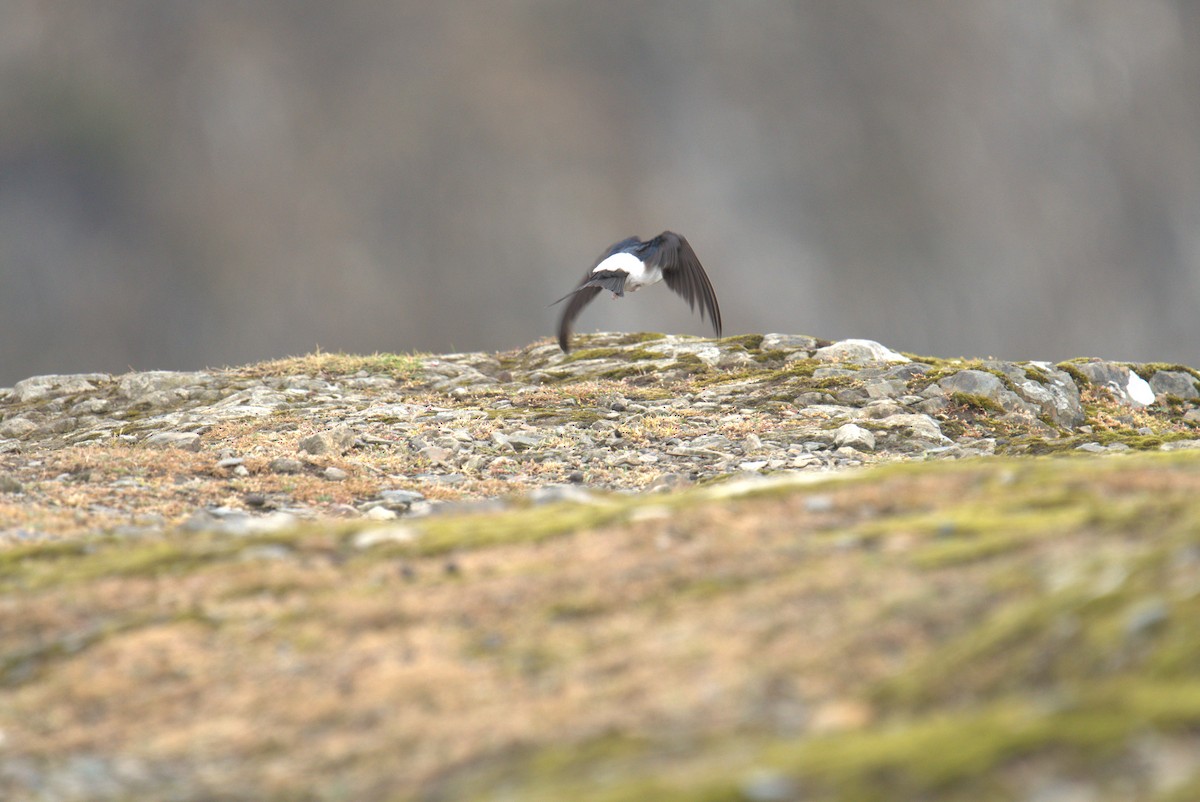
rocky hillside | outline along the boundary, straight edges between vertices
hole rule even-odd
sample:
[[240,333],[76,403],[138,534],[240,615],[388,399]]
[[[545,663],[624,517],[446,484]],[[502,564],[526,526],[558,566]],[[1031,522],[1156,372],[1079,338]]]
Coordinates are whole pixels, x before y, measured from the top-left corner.
[[1186,366],[1078,360],[1056,364],[930,358],[897,353],[877,343],[770,334],[713,340],[641,334],[583,336],[570,356],[547,343],[504,354],[309,356],[236,369],[33,377],[0,392],[0,798],[9,799],[963,799],[1191,799],[1200,794],[1200,443],[1200,373]]

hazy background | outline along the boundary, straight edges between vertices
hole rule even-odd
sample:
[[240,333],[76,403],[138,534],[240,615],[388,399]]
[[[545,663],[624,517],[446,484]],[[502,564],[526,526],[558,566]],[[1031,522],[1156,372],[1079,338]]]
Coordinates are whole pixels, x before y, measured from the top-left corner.
[[[1190,0],[814,0],[810,2],[562,2],[558,0],[422,2],[4,0],[0,5],[0,386],[34,373],[216,366],[311,351],[505,350],[551,334],[557,309],[549,309],[612,240],[673,228],[691,239],[718,290],[728,333],[775,331],[878,339],[895,348],[931,354],[1060,359],[1081,355],[1200,364],[1200,4]],[[578,328],[708,332],[681,300],[658,287],[616,303],[599,298]]]

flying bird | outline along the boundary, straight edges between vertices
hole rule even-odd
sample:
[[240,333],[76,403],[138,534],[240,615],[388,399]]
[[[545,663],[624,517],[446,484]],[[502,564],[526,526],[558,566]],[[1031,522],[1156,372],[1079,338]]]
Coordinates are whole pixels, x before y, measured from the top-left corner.
[[564,353],[569,352],[572,324],[585,306],[603,290],[612,291],[614,299],[663,280],[668,288],[685,299],[694,311],[698,301],[702,319],[707,315],[718,337],[722,329],[720,309],[710,281],[691,246],[683,236],[670,231],[665,231],[646,242],[632,236],[614,244],[602,254],[577,287],[554,304],[570,299],[563,311],[558,324],[558,341]]

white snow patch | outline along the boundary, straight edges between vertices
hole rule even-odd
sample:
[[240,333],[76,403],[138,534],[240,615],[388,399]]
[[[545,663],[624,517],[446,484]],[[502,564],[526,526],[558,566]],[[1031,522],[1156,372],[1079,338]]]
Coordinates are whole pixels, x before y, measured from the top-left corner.
[[1154,403],[1156,397],[1148,382],[1143,379],[1131,370],[1129,376],[1126,393],[1134,402],[1144,406]]

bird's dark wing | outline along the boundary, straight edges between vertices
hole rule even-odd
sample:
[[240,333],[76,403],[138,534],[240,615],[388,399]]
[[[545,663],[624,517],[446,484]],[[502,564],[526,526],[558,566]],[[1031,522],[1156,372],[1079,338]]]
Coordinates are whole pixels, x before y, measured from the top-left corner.
[[575,290],[554,303],[570,299],[559,320],[558,329],[558,341],[563,352],[570,353],[570,337],[573,323],[583,309],[602,289],[598,286],[587,286],[593,278],[593,271],[602,261],[628,245],[640,242],[637,238],[628,238],[612,245],[601,254],[587,271]]
[[693,310],[699,302],[702,319],[707,315],[718,337],[722,334],[722,320],[718,302],[710,281],[691,246],[684,237],[673,232],[665,231],[651,242],[657,246],[650,256],[649,261],[661,268],[664,281],[671,290],[685,299]]

